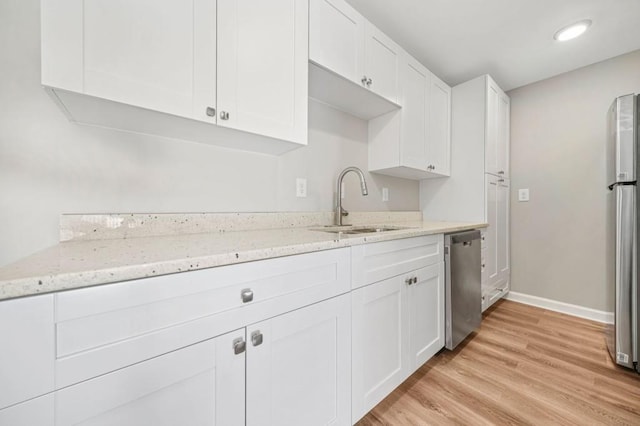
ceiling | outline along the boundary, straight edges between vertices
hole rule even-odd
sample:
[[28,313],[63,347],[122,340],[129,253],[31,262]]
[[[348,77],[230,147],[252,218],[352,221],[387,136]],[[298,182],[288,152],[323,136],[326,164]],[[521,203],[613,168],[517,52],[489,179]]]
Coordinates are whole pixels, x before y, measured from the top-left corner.
[[[347,0],[350,4],[437,75],[452,86],[486,73],[490,74],[505,91],[635,50],[640,48],[640,0],[393,0]],[[553,36],[558,29],[583,19],[591,19],[593,23],[588,31],[579,38],[562,43],[554,41]]]

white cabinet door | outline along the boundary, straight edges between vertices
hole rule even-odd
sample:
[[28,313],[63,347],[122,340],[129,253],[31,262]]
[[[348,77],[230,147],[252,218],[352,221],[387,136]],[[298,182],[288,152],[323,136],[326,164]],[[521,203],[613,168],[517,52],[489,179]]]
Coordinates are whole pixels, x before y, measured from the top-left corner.
[[503,93],[501,93],[498,100],[498,130],[497,153],[497,163],[498,175],[508,179],[509,176],[509,160],[510,138],[510,98]]
[[359,13],[343,0],[309,0],[309,60],[314,62],[360,85],[364,74],[363,66],[364,60],[364,34],[365,20]]
[[371,23],[366,22],[365,29],[365,61],[364,72],[367,80],[366,86],[374,92],[387,99],[395,103],[398,103],[400,88],[400,68],[402,51],[401,47],[394,42]]
[[55,392],[55,426],[81,425],[86,426],[128,426],[151,425],[157,426],[194,425],[210,426],[215,425],[243,425],[245,421],[244,404],[245,352],[235,353],[234,344],[235,339],[244,339],[244,330],[239,330],[117,371]]
[[496,246],[497,268],[498,279],[500,287],[506,287],[510,280],[510,263],[509,252],[510,230],[509,225],[510,183],[508,179],[499,179],[497,187],[497,242]]
[[207,107],[216,107],[216,0],[164,0],[160,8],[155,0],[114,0],[110,1],[90,0],[42,0],[42,81],[44,85],[85,94],[179,116],[215,123],[215,117],[207,116]]
[[52,393],[44,396],[37,398],[0,410],[0,425],[5,426],[54,426],[54,397]]
[[[428,136],[427,132],[429,115],[429,83],[431,74],[421,63],[407,55],[403,62],[402,71],[402,97],[401,102],[403,106],[400,112],[401,127],[400,142],[401,146],[400,151],[401,156],[400,165],[409,167],[426,172],[428,163],[427,140]],[[388,144],[393,141],[386,140],[384,143]]]
[[408,314],[406,303],[405,276],[398,276],[352,291],[352,352],[352,421],[356,422],[406,379],[409,371],[407,351]]
[[486,271],[485,275],[487,280],[485,287],[495,285],[498,279],[498,260],[497,255],[498,233],[500,225],[498,218],[498,178],[492,175],[486,174],[486,221],[488,225],[486,232],[486,252],[485,267]]
[[445,341],[444,330],[444,262],[439,263],[419,270],[412,273],[409,278],[416,278],[408,288],[409,334],[410,364],[410,373],[414,372],[440,350],[444,347]]
[[431,73],[429,92],[429,124],[428,122],[427,155],[429,164],[433,166],[432,172],[445,176],[450,176],[451,129],[451,88],[445,83]]
[[0,302],[0,409],[50,392],[54,389],[55,333],[54,316],[54,306],[53,295],[44,295]]
[[498,157],[499,121],[499,117],[500,89],[491,79],[487,77],[487,102],[485,120],[486,120],[485,139],[485,172],[495,175],[498,175]]
[[344,425],[350,423],[350,409],[351,341],[350,298],[348,294],[300,309],[248,327],[247,376],[247,426],[264,425]]
[[218,0],[218,125],[302,144],[307,144],[308,60],[308,2],[296,0],[273,0],[269,1],[249,0]]

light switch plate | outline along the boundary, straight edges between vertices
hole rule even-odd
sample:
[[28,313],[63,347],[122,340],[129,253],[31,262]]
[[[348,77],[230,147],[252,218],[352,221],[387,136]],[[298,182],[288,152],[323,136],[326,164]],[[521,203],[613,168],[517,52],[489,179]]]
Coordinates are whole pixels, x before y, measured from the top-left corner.
[[388,202],[389,200],[389,189],[387,188],[382,188],[382,201],[384,202]]
[[519,189],[518,192],[518,201],[521,202],[528,202],[530,198],[529,195],[529,189]]
[[302,198],[307,197],[307,180],[304,178],[297,178],[296,181],[296,197]]

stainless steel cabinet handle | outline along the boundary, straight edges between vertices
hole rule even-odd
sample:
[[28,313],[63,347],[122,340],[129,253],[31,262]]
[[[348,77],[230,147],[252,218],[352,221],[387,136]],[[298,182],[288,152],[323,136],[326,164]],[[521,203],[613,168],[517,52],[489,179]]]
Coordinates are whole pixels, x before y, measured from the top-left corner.
[[206,115],[210,117],[215,117],[216,113],[216,109],[211,107],[207,107],[206,110]]
[[233,344],[234,354],[238,355],[246,351],[246,343],[243,338],[238,338],[233,341]]
[[367,87],[371,87],[372,83],[372,79],[370,78],[368,78],[366,83]]
[[505,182],[505,179],[502,178],[497,181],[499,182]]
[[254,331],[251,335],[251,339],[253,346],[258,346],[262,344],[263,342],[263,334],[258,330],[256,331]]
[[364,76],[363,77],[361,80],[361,81],[363,85],[364,86],[368,85],[367,84],[368,79],[366,78],[368,77]]
[[247,303],[252,301],[254,296],[254,294],[252,290],[250,289],[243,289],[241,292],[241,296],[243,303]]
[[498,174],[503,175],[506,173],[503,171],[498,171]]
[[221,111],[220,114],[220,119],[224,120],[228,120],[229,118],[229,113],[225,111]]

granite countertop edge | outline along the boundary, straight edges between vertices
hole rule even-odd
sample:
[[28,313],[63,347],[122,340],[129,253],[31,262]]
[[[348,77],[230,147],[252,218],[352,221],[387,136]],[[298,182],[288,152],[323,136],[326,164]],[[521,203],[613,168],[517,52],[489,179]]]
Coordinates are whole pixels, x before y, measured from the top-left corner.
[[[343,236],[311,228],[284,229],[264,231],[270,237],[262,244],[248,244],[238,247],[230,244],[225,248],[224,241],[211,253],[189,253],[188,248],[171,256],[171,249],[176,237],[158,237],[136,238],[126,240],[113,240],[70,243],[64,242],[0,269],[0,301],[76,289],[222,266],[366,244],[385,241],[483,228],[488,227],[487,223],[445,222],[425,222],[418,224],[397,223],[402,229],[388,232]],[[186,246],[191,239],[201,242],[221,242],[222,234],[211,233],[178,236]],[[260,237],[260,231],[225,232],[224,238],[233,241],[237,239],[247,241]],[[170,252],[167,256],[145,260],[145,256],[135,260],[145,246]],[[115,259],[101,259],[100,250],[120,251]],[[66,252],[71,251],[71,256],[84,251],[90,254],[87,259],[65,259]],[[278,238],[281,233],[281,243],[268,243]]]

